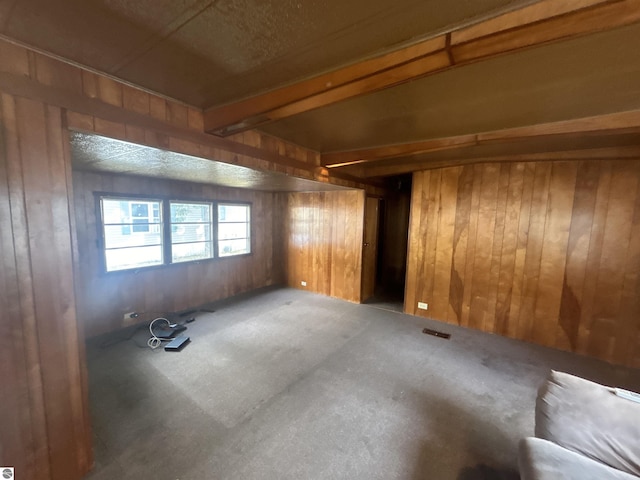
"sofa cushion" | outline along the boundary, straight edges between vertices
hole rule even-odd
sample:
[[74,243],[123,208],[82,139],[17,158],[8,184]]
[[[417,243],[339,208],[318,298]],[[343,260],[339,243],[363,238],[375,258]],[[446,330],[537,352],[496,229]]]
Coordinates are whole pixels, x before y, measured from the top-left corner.
[[612,389],[590,381],[561,372],[552,371],[548,379],[540,389],[536,405],[536,421],[535,432],[537,437],[557,443],[561,446],[617,469],[640,477],[640,404],[616,396]]
[[637,480],[637,477],[610,467],[579,454],[566,449],[546,440],[531,437],[520,440],[518,458],[521,480]]

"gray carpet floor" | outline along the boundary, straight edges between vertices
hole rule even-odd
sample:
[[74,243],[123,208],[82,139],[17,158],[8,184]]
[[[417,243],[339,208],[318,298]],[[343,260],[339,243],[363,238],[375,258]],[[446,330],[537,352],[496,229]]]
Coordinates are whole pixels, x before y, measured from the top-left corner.
[[[603,383],[640,391],[640,372],[579,356],[364,305],[358,305],[293,289],[269,289],[220,303],[213,313],[198,313],[186,332],[193,342],[178,354],[141,347],[149,336],[141,330],[130,340],[114,343],[124,332],[89,340],[87,348],[90,398],[96,467],[87,480],[130,480],[377,479],[438,480],[517,479],[517,443],[521,437],[533,435],[535,392],[551,368],[569,372]],[[450,341],[421,333],[424,326],[451,333]]]

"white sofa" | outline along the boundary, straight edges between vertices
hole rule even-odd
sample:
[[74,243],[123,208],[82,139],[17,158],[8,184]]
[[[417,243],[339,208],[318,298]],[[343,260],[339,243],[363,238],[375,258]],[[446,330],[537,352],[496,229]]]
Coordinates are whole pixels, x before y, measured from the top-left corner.
[[638,480],[640,476],[640,403],[617,396],[614,389],[565,373],[553,371],[540,389],[536,403],[535,422],[535,437],[524,438],[519,445],[519,467],[522,480]]

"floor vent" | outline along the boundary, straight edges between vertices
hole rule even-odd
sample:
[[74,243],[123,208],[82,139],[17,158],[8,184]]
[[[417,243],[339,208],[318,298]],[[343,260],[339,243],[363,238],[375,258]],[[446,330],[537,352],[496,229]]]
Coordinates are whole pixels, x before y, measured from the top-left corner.
[[446,339],[450,339],[451,335],[452,334],[442,332],[427,328],[422,329],[422,333]]

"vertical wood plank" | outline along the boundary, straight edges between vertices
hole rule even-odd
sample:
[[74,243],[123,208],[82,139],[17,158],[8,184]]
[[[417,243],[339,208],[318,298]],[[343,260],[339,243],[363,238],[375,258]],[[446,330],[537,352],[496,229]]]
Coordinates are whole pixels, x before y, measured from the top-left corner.
[[581,317],[581,310],[583,303],[583,292],[587,271],[586,271],[589,248],[591,229],[594,213],[598,180],[600,176],[600,162],[581,161],[577,165],[577,174],[567,253],[559,316],[559,323],[556,336],[556,346],[574,351],[577,350],[578,334]]
[[507,334],[515,338],[521,338],[520,320],[520,313],[523,297],[525,282],[525,278],[524,274],[526,261],[527,248],[529,236],[529,227],[535,175],[535,163],[526,163],[524,171],[522,197],[516,247],[512,291],[512,298],[509,313],[509,319],[507,329]]
[[478,232],[478,228],[480,197],[482,182],[482,165],[473,165],[473,172],[474,179],[472,188],[471,205],[471,210],[469,224],[469,231],[467,253],[465,264],[465,286],[463,294],[462,315],[461,326],[470,326],[470,317],[474,276],[474,265]]
[[[614,334],[614,346],[611,360],[615,363],[625,363],[634,367],[634,358],[635,350],[639,350],[637,341],[640,334],[640,187],[637,191],[631,228],[629,248],[626,256],[624,280],[621,296],[620,312],[616,324]],[[629,175],[635,178],[640,183],[640,165],[636,164],[627,169]]]
[[17,137],[10,132],[12,124],[15,125],[15,107],[12,97],[2,96],[0,100],[0,117],[7,129],[0,137],[0,228],[0,308],[4,314],[0,316],[0,324],[6,334],[0,337],[0,376],[3,380],[3,387],[0,391],[0,401],[3,407],[0,411],[0,444],[2,444],[2,458],[27,476],[35,478],[45,478],[49,473],[47,460],[45,456],[38,457],[38,446],[43,440],[34,436],[45,432],[33,426],[39,424],[44,425],[42,398],[37,399],[38,409],[32,412],[31,408],[36,402],[30,400],[30,391],[35,390],[30,384],[28,349],[29,341],[25,334],[24,321],[15,321],[26,317],[30,313],[22,310],[25,302],[16,301],[20,298],[20,286],[19,271],[16,259],[16,249],[21,247],[15,243],[13,222],[19,218],[12,210],[9,180],[10,171],[7,156],[15,159],[18,154]]
[[[442,177],[442,170],[430,172],[428,190],[423,190],[423,208],[426,199],[426,216],[422,223],[423,237],[425,243],[422,264],[424,280],[422,282],[422,289],[419,291],[418,302],[432,303],[433,299],[433,295],[436,253],[441,210],[440,200],[440,196]],[[417,313],[424,316],[429,316],[428,312],[423,310],[418,310]],[[424,193],[429,194],[425,200]]]
[[[77,332],[72,289],[73,279],[71,259],[70,230],[66,191],[63,197],[59,196],[57,181],[61,176],[54,163],[63,153],[53,146],[52,129],[60,136],[60,110],[28,100],[18,99],[16,103],[20,136],[20,149],[23,160],[28,159],[30,168],[23,171],[26,210],[29,232],[29,243],[37,326],[37,331],[49,333],[39,343],[45,401],[47,401],[47,431],[57,433],[55,443],[51,437],[48,445],[52,478],[77,478],[78,451],[73,434],[74,413],[72,409],[72,395],[76,394],[81,380],[74,375],[78,372],[59,367],[69,362],[68,356],[78,359],[77,338],[68,336]],[[65,204],[63,212],[56,211],[60,200]],[[35,130],[33,125],[40,125],[41,129]],[[69,351],[61,350],[60,346],[67,347]],[[51,127],[48,122],[56,122]]]
[[594,304],[605,229],[612,175],[612,164],[604,161],[601,165],[600,177],[597,188],[594,213],[591,225],[591,231],[589,243],[589,251],[587,257],[586,272],[588,272],[585,278],[583,300],[578,337],[577,352],[587,354],[592,330]]
[[577,171],[577,164],[573,162],[553,162],[549,188],[548,208],[546,213],[544,242],[541,255],[535,314],[536,321],[532,333],[533,340],[544,345],[554,345],[556,338],[564,278],[564,267],[566,263],[566,258]]
[[30,165],[23,165],[20,147],[19,116],[15,99],[8,95],[2,94],[2,114],[11,214],[11,230],[15,252],[15,265],[18,283],[18,296],[20,306],[25,363],[27,376],[25,380],[29,396],[15,399],[29,406],[30,418],[21,418],[24,428],[28,430],[33,443],[25,446],[24,459],[18,456],[16,463],[23,463],[28,474],[38,479],[48,479],[51,475],[48,452],[49,435],[46,422],[46,406],[43,381],[41,374],[41,361],[38,341],[37,322],[34,297],[33,276],[30,266],[30,250],[27,224],[28,220],[24,194],[23,172]]
[[450,323],[462,324],[462,310],[465,286],[465,272],[469,237],[472,193],[473,185],[473,166],[462,166],[458,183],[458,189],[456,203],[456,210],[455,225],[453,237],[453,246],[451,272],[451,278],[449,292],[449,301],[450,309],[447,318]]
[[524,183],[524,176],[525,166],[521,163],[514,163],[510,165],[509,182],[507,189],[503,234],[497,291],[494,332],[504,335],[509,333],[509,319],[513,290],[513,285],[518,237],[518,232]]
[[473,268],[474,272],[470,306],[469,325],[474,328],[482,329],[488,315],[488,298],[490,286],[492,257],[495,229],[500,167],[494,164],[483,165],[482,172],[482,180],[479,204],[477,233]]
[[544,240],[544,231],[548,201],[552,164],[539,162],[536,166],[530,214],[528,239],[524,270],[522,298],[518,326],[518,338],[530,340],[537,319],[535,315],[535,304],[538,292],[538,284],[542,251]]
[[419,227],[418,236],[419,240],[417,252],[418,256],[415,300],[412,306],[413,313],[418,315],[421,311],[417,309],[417,303],[427,299],[426,294],[425,287],[427,276],[426,272],[427,270],[427,261],[428,229],[432,227],[430,216],[434,206],[430,203],[432,178],[431,171],[426,171],[422,178],[423,183],[421,192],[419,210]]
[[602,252],[599,269],[593,309],[592,328],[587,351],[592,355],[604,358],[614,357],[615,337],[615,326],[620,307],[626,268],[627,256],[632,228],[635,205],[635,198],[638,187],[638,177],[629,173],[623,162],[615,162],[611,182],[611,186],[602,245]]
[[489,276],[489,286],[487,298],[487,309],[485,315],[483,327],[485,331],[492,332],[496,332],[496,315],[501,261],[503,252],[503,242],[505,226],[505,220],[510,178],[510,165],[505,163],[500,166],[500,171],[498,179],[498,193],[496,201],[495,221],[493,235],[493,246],[491,254],[491,260]]
[[445,168],[442,173],[440,195],[440,219],[436,244],[436,253],[434,273],[434,282],[432,298],[430,305],[430,313],[433,317],[448,320],[449,306],[449,296],[451,281],[451,271],[453,259],[454,244],[453,243],[456,217],[458,182],[462,167]]
[[414,172],[412,179],[412,184],[411,203],[414,207],[410,208],[409,229],[409,235],[407,259],[407,269],[403,312],[415,315],[416,296],[417,288],[418,264],[420,257],[420,251],[419,247],[420,239],[420,226],[422,215],[422,211],[419,203],[422,197],[423,180],[425,172]]

